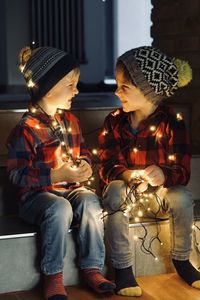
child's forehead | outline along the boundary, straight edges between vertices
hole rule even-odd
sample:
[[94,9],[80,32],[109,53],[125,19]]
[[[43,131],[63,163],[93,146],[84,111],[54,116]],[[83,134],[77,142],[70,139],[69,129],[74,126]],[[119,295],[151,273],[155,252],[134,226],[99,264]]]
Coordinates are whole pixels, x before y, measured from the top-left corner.
[[116,68],[115,77],[116,75],[116,80],[122,82],[126,82],[127,81],[125,77],[124,72],[121,68]]
[[61,79],[61,81],[65,82],[68,81],[66,82],[76,81],[79,77],[80,73],[78,72],[74,72],[73,70],[70,72]]

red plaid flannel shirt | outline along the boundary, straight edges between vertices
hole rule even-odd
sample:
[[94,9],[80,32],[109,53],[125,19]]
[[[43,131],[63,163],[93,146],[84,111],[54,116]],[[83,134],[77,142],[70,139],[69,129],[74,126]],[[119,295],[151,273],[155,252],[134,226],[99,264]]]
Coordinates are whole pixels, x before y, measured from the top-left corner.
[[99,135],[99,142],[100,148],[99,152],[100,162],[100,176],[103,184],[107,184],[111,181],[117,179],[119,175],[128,169],[144,169],[148,166],[154,164],[158,166],[163,170],[165,177],[164,187],[168,187],[178,185],[186,185],[190,177],[190,144],[183,119],[178,119],[172,108],[166,106],[161,104],[154,113],[140,123],[136,132],[131,126],[130,121],[130,115],[121,109],[118,109],[107,116],[104,123],[104,126]]
[[[19,123],[12,131],[8,139],[7,144],[8,151],[7,170],[10,178],[13,184],[18,187],[21,200],[25,200],[26,196],[39,191],[65,191],[70,188],[70,184],[64,183],[51,184],[50,173],[51,168],[57,168],[62,160],[61,142],[55,135],[50,128],[50,119],[43,113],[36,113],[26,112]],[[61,114],[56,114],[56,117],[64,130],[64,138],[68,146],[68,148],[74,159],[78,158],[87,160],[90,164],[91,160],[91,155],[84,142],[78,120],[72,113],[63,110]]]

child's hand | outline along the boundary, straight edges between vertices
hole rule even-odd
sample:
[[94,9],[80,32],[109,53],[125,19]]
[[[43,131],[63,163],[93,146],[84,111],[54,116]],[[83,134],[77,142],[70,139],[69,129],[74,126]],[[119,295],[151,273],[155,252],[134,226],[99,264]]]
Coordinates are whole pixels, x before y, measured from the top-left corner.
[[[81,160],[81,162],[78,168],[80,170],[84,173],[84,177],[86,177],[86,180],[82,180],[84,181],[88,180],[92,175],[92,169],[90,165],[87,161],[83,160]],[[81,182],[83,181],[78,180]]]
[[51,179],[52,183],[55,183],[65,181],[69,183],[82,182],[87,181],[90,176],[92,175],[92,171],[90,166],[87,162],[82,160],[79,166],[78,167],[76,166],[71,162],[67,162],[57,169],[52,169],[51,172]]
[[133,170],[127,170],[125,171],[121,174],[119,175],[119,179],[123,180],[123,182],[124,180],[126,184],[127,183],[130,187],[130,185],[132,181],[132,176]]
[[161,168],[156,165],[150,165],[152,166],[148,166],[144,171],[144,177],[148,182],[151,186],[159,186],[163,184],[165,180],[165,177],[163,172]]

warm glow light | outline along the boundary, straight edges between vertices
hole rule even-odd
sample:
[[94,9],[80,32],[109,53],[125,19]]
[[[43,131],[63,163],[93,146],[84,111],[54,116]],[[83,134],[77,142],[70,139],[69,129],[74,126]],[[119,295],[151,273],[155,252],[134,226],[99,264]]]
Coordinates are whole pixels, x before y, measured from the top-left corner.
[[35,124],[35,128],[40,129],[40,125],[38,123],[36,126]]
[[103,130],[102,135],[104,135],[104,136],[108,133],[107,130]]
[[22,73],[23,73],[25,66],[26,65],[20,65],[19,68],[21,72]]
[[150,131],[154,132],[156,130],[156,126],[152,125],[151,127],[150,125]]
[[64,112],[60,109],[58,109],[58,113],[61,114]]
[[177,160],[176,159],[175,155],[169,155],[168,158],[169,160],[173,161]]
[[36,112],[36,108],[33,107],[29,110],[33,113],[35,113]]
[[27,84],[28,87],[31,88],[35,86],[35,83],[31,80],[33,79],[30,79]]
[[155,257],[155,261],[158,261],[158,257]]
[[135,222],[139,222],[140,221],[139,217],[136,217],[134,218]]
[[159,132],[156,136],[158,137],[156,138],[162,138],[162,134],[160,133]]
[[92,152],[94,155],[98,155],[96,154],[98,153],[96,149],[93,149]]
[[133,148],[133,152],[136,153],[138,152],[138,149],[137,148]]
[[57,125],[57,123],[54,119],[54,121],[52,121],[52,125],[55,126]]
[[71,132],[72,130],[71,126],[70,128],[69,126],[67,129],[68,132]]
[[177,120],[179,121],[183,120],[183,117],[181,113],[177,113],[176,116]]
[[113,116],[117,116],[120,112],[120,110],[118,108],[116,111],[112,113]]
[[138,217],[142,217],[143,215],[143,213],[140,209],[138,212]]
[[63,140],[61,143],[62,146],[65,146],[65,142]]

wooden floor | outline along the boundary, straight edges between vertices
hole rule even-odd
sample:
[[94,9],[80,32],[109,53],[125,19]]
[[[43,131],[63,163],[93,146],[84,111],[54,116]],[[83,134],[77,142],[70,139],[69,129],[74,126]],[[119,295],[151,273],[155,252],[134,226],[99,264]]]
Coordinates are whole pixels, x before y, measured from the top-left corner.
[[[184,283],[176,274],[164,274],[162,275],[143,277],[137,279],[143,291],[143,296],[136,298],[142,300],[200,300],[200,291],[193,288]],[[107,296],[98,295],[87,289],[82,287],[72,286],[67,288],[68,296],[69,300],[126,300],[137,299],[134,297],[125,297],[113,295]],[[43,300],[42,294],[40,290],[34,290],[36,291],[21,292],[9,294],[0,294],[0,300]]]

